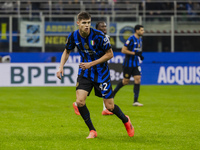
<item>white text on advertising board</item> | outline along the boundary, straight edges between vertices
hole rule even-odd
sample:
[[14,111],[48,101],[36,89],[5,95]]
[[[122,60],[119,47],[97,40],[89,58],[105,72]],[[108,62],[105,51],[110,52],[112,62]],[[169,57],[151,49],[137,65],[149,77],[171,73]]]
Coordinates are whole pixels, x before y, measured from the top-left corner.
[[167,67],[161,66],[159,72],[157,83],[165,83],[172,84],[176,83],[180,85],[189,84],[199,84],[200,82],[200,66],[196,67],[197,66],[176,66],[178,67],[170,66]]

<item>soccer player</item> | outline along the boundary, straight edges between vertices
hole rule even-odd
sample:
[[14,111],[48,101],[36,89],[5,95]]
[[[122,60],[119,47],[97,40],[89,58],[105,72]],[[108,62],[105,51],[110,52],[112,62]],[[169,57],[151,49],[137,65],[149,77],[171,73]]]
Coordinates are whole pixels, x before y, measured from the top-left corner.
[[134,136],[134,129],[132,125],[128,116],[126,116],[116,104],[114,104],[112,93],[112,87],[110,77],[110,72],[107,63],[107,61],[113,57],[113,52],[109,40],[101,31],[94,29],[90,28],[91,24],[91,17],[89,13],[85,12],[80,12],[77,17],[78,21],[77,22],[79,29],[69,34],[64,51],[61,58],[59,70],[57,72],[57,76],[60,80],[64,72],[63,67],[67,60],[69,56],[71,51],[77,46],[79,53],[81,57],[81,62],[79,65],[79,70],[77,79],[76,94],[76,102],[80,113],[82,117],[90,131],[88,138],[93,138],[97,137],[97,133],[95,127],[94,127],[90,117],[90,114],[85,102],[87,97],[90,93],[93,87],[95,91],[95,95],[103,98],[106,108],[117,116],[123,122],[128,134],[130,137]]
[[[101,22],[97,22],[96,25],[96,29],[102,31],[105,35],[108,39],[109,37],[107,34],[107,26],[105,22],[103,21],[99,21]],[[107,110],[103,101],[103,108],[102,115],[113,115],[113,113]],[[77,115],[81,115],[80,114],[78,110],[76,102],[73,103],[74,110]]]
[[129,83],[131,75],[132,76],[134,77],[134,90],[133,88],[134,95],[134,99],[133,106],[143,106],[143,104],[139,103],[138,100],[140,90],[141,76],[141,68],[139,60],[139,57],[142,61],[144,58],[142,55],[142,41],[141,36],[143,35],[144,31],[144,27],[141,25],[136,25],[134,29],[135,31],[134,35],[130,36],[122,48],[121,52],[125,54],[126,54],[125,57],[123,64],[123,75],[124,77],[122,81],[118,83],[116,87],[113,92],[113,95],[115,95],[119,90],[121,88]]

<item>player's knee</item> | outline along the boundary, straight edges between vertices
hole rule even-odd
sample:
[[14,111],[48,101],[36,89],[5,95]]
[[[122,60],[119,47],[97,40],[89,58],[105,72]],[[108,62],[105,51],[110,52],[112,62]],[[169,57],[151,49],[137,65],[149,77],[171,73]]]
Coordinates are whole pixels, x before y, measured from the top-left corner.
[[111,111],[114,109],[114,103],[105,103],[106,110],[107,108],[110,112]]
[[141,80],[142,79],[135,79],[134,82],[136,84],[140,84]]
[[136,84],[140,84],[141,80],[141,76],[135,76],[134,79],[134,83]]
[[125,81],[127,82],[124,82],[124,85],[126,85],[130,82]]
[[110,107],[106,107],[106,109],[112,112],[114,108],[114,106],[108,106]]
[[104,100],[104,102],[107,110],[108,108],[109,112],[111,109],[111,112],[114,108],[114,103],[113,99],[111,100],[112,99],[108,100]]
[[123,80],[123,85],[127,85],[129,82],[129,80]]
[[80,99],[77,99],[76,102],[78,107],[83,107],[85,105],[85,101]]

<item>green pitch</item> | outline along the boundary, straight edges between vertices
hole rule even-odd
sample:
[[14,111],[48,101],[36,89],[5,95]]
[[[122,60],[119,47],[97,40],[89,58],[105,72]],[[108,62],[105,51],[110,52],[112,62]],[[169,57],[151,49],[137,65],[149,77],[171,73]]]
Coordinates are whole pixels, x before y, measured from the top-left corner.
[[0,88],[0,150],[94,150],[152,150],[200,150],[200,86],[141,86],[140,101],[145,107],[132,107],[133,97],[133,86],[129,85],[122,88],[117,94],[115,98],[115,103],[119,105],[123,112],[129,116],[135,129],[135,137],[129,137],[126,132],[125,128],[121,121],[115,116],[101,116],[103,106],[101,98],[95,97],[93,91],[86,101],[91,117],[98,134],[97,139],[86,139],[89,133],[88,129],[80,116],[75,115],[72,105],[76,98],[75,93],[75,87],[6,87]]

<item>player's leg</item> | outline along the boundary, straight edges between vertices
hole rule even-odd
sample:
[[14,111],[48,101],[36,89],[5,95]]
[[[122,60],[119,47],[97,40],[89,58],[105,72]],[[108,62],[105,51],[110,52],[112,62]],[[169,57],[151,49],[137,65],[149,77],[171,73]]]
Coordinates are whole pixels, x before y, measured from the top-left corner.
[[112,92],[112,88],[111,81],[107,81],[109,82],[101,83],[101,84],[97,86],[97,85],[94,86],[95,90],[95,95],[100,96],[98,97],[103,97],[103,100],[107,109],[117,116],[117,117],[121,119],[125,126],[129,136],[133,136],[134,134],[134,129],[130,121],[129,117],[124,115],[124,114],[119,107],[115,104],[114,103],[113,95]]
[[104,102],[103,103],[103,110],[107,110],[106,109]]
[[86,138],[95,138],[97,135],[96,130],[93,125],[90,117],[90,113],[87,107],[85,102],[87,97],[90,93],[93,87],[92,82],[89,80],[85,78],[80,77],[79,76],[77,80],[76,95],[76,101],[80,114],[88,127],[90,131],[90,133],[88,137]]
[[84,90],[80,90],[82,89],[76,91],[76,101],[80,114],[88,127],[90,131],[90,133],[88,137],[86,138],[95,138],[97,135],[96,130],[93,125],[91,120],[89,111],[85,103],[86,98],[88,94],[88,92]]
[[123,123],[125,123],[129,120],[128,119],[117,105],[114,104],[114,99],[112,98],[105,99],[104,97],[103,101],[104,100],[105,105],[108,110],[112,112],[116,115],[121,119]]
[[125,115],[119,107],[118,105],[114,104],[114,102],[113,98],[105,99],[104,97],[103,101],[104,100],[105,105],[108,110],[112,112],[120,119],[121,119],[126,129],[128,134],[130,137],[134,136],[134,127],[132,125],[129,117]]
[[134,94],[134,99],[133,106],[142,106],[144,105],[138,102],[138,101],[140,90],[141,76],[142,75],[135,75],[134,78],[134,86],[133,90]]
[[[111,81],[107,81],[109,82],[99,83],[94,84],[94,87],[95,95],[99,97],[103,97],[103,101],[105,105],[106,108],[110,111],[110,110],[113,111],[114,109],[114,102],[112,92],[112,88]],[[124,119],[126,119],[122,121],[127,121],[127,119],[124,114]]]
[[102,115],[113,115],[112,111],[111,113],[107,108],[106,110],[105,103],[103,101],[103,108]]
[[[103,83],[93,83],[94,87],[95,95],[99,97],[102,97],[104,94],[104,96],[108,94],[107,92],[108,84],[106,83],[101,84]],[[105,104],[103,101],[103,108],[102,115],[113,115],[113,113],[106,109]],[[110,91],[109,95],[113,94],[112,93],[112,91]],[[112,89],[112,86],[110,85],[109,86],[111,87],[108,87]]]
[[124,76],[123,80],[118,83],[113,92],[113,96],[117,95],[116,94],[123,86],[128,84],[130,80],[131,74],[131,70],[132,72],[131,68],[127,67],[123,67],[123,76]]
[[113,92],[114,97],[116,94],[123,86],[128,84],[130,80],[131,79],[123,78],[123,80],[118,83]]
[[113,96],[115,96],[118,91],[124,86],[123,84],[123,80],[119,82],[115,88],[113,92]]
[[76,102],[73,102],[73,105],[74,111],[76,115],[80,115],[80,113],[78,109],[77,104]]

